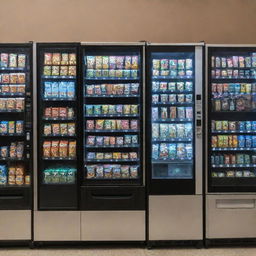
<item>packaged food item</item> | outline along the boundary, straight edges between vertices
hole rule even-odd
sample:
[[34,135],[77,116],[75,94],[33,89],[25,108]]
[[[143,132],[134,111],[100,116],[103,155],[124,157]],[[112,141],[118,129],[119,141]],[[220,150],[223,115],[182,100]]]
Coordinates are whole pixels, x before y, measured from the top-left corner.
[[129,153],[128,153],[124,152],[126,153],[122,153],[122,159],[129,159]]
[[69,157],[71,158],[75,158],[76,156],[76,141],[69,141],[69,151],[68,149],[69,153]]
[[0,126],[1,135],[2,134],[7,134],[8,132],[8,121],[1,121]]
[[10,150],[9,154],[10,158],[17,158],[17,146],[16,142],[12,142],[10,146]]
[[166,82],[161,82],[160,85],[159,90],[164,91],[168,89],[168,83]]
[[176,124],[177,130],[177,137],[180,138],[184,138],[185,136],[185,125],[183,124]]
[[214,148],[218,146],[218,137],[216,136],[212,136],[211,142],[211,146]]
[[69,136],[74,136],[75,134],[75,123],[68,123],[68,132]]
[[61,63],[61,54],[59,53],[53,53],[52,56],[52,65],[60,65]]
[[44,65],[52,65],[52,53],[44,53]]
[[67,135],[68,133],[68,124],[66,123],[60,123],[59,126],[60,130],[60,134],[63,135]]
[[70,53],[69,56],[69,65],[76,65],[77,64],[76,59],[76,54],[74,53]]
[[176,119],[177,117],[177,107],[170,107],[170,118],[172,119]]
[[65,140],[61,141],[60,140],[59,147],[59,157],[63,158],[67,158],[68,156],[68,148],[69,142]]
[[129,178],[130,177],[129,170],[129,165],[122,165],[121,168],[121,177],[124,178]]
[[8,74],[2,74],[2,83],[8,83],[9,85],[10,81],[10,75]]
[[160,124],[160,138],[163,139],[167,139],[168,137],[169,128],[168,124]]
[[71,98],[75,98],[75,83],[73,82],[67,82],[67,97],[73,99]]
[[54,76],[59,76],[60,74],[60,66],[52,66],[52,70],[51,75]]
[[44,135],[47,136],[51,134],[52,133],[52,129],[50,128],[52,128],[51,124],[45,124],[44,127]]
[[55,135],[55,136],[60,134],[60,124],[58,123],[54,123],[53,122],[52,127],[51,131],[52,129],[52,134]]
[[76,76],[76,66],[68,66],[68,75],[71,76]]
[[1,147],[0,150],[1,148],[0,154],[1,152],[1,158],[7,158],[9,154],[8,147],[6,146],[1,146]]
[[152,125],[152,138],[155,139],[159,138],[159,125],[160,124],[154,123]]
[[104,165],[104,178],[109,179],[113,178],[112,177],[112,169],[111,165]]
[[69,69],[68,66],[61,66],[60,69],[60,76],[67,76],[69,72],[68,73]]
[[16,133],[18,134],[22,134],[23,132],[23,121],[16,121]]
[[8,53],[1,53],[1,67],[8,67],[8,61],[9,57]]
[[43,154],[44,158],[50,158],[51,156],[51,141],[44,141],[43,146]]
[[114,152],[113,155],[113,159],[121,159],[122,157],[122,153],[120,152]]
[[177,143],[177,158],[180,159],[185,159],[186,157],[186,151],[185,144],[183,143]]
[[52,141],[51,144],[51,157],[54,158],[59,157],[59,141]]
[[152,85],[152,90],[154,91],[158,91],[160,87],[160,82],[154,82],[153,80]]
[[244,135],[240,135],[236,137],[238,137],[238,147],[242,148],[245,147],[245,136]]
[[87,177],[88,179],[95,178],[95,167],[97,166],[93,165],[87,165],[86,167],[87,173]]
[[17,54],[11,53],[9,55],[9,67],[17,67]]

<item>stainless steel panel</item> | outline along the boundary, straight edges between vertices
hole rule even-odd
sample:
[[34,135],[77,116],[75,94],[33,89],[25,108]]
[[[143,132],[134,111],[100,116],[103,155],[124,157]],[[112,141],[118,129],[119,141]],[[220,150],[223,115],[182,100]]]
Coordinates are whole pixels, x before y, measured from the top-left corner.
[[34,240],[37,241],[80,241],[80,211],[34,211]]
[[81,240],[84,241],[145,241],[145,211],[81,211]]
[[206,195],[206,238],[216,238],[214,239],[223,238],[256,238],[256,209],[255,205],[256,195]]
[[204,42],[196,43],[155,43],[147,42],[147,45],[152,46],[203,46],[205,45]]
[[0,240],[31,240],[31,211],[29,210],[1,210],[0,213]]
[[34,210],[38,210],[38,202],[37,204],[38,196],[38,191],[37,193],[38,187],[38,175],[37,177],[38,168],[37,163],[38,165],[37,152],[37,128],[38,130],[37,123],[37,75],[37,54],[36,43],[33,43],[33,188],[34,192],[33,196],[34,204]]
[[138,46],[145,45],[145,42],[81,42],[81,45],[94,46]]
[[200,195],[179,195],[175,196],[149,196],[149,240],[199,240],[203,239],[203,235],[202,196]]
[[202,127],[203,123],[202,116],[202,103],[203,97],[202,93],[203,75],[202,76],[203,68],[203,50],[202,46],[196,46],[195,49],[195,96],[199,95],[202,96],[200,100],[195,99],[196,104],[195,105],[195,122],[200,121],[202,125],[198,126],[196,122],[195,137],[195,158],[196,156],[195,163],[195,179],[196,184],[195,193],[198,194],[202,194],[202,170],[203,172],[202,164],[203,166],[202,159],[202,145],[203,137],[202,139],[203,134]]

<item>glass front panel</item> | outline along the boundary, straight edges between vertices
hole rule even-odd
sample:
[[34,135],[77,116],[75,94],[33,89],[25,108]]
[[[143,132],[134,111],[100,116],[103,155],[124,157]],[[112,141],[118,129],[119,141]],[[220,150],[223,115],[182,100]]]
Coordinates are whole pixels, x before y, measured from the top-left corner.
[[139,51],[135,52],[119,49],[117,51],[97,49],[99,50],[85,52],[84,59],[84,118],[85,130],[84,137],[85,181],[92,184],[129,183],[139,182],[141,175],[140,161],[141,157],[141,118],[142,114],[141,101],[141,59]]
[[152,73],[152,83],[151,87],[152,93],[151,114],[152,128],[152,179],[192,179],[194,171],[194,102],[195,98],[194,91],[194,52],[174,52],[172,53],[152,53],[151,57]]
[[213,52],[209,59],[211,70],[209,87],[210,113],[211,117],[209,121],[210,131],[210,139],[211,147],[209,147],[210,157],[209,161],[210,177],[210,185],[217,187],[221,191],[223,187],[243,187],[256,185],[256,119],[255,115],[256,105],[256,85],[255,81],[256,75],[256,52],[251,52],[247,50],[239,50],[233,51],[228,49],[224,50],[219,49]]

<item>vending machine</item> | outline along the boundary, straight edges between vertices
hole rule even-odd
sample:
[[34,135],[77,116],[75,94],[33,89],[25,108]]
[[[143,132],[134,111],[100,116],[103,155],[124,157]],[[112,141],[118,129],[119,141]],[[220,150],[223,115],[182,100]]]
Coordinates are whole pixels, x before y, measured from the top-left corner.
[[145,192],[143,123],[145,115],[143,103],[144,93],[144,59],[145,43],[82,43],[82,90],[83,106],[83,163],[81,179],[80,205],[81,209],[81,241],[145,241]]
[[146,56],[147,70],[146,111],[147,115],[146,126],[146,161],[148,188],[147,242],[149,246],[169,242],[185,241],[200,244],[203,238],[203,207],[202,184],[202,116],[203,44],[153,44],[148,44]]
[[205,156],[206,164],[206,244],[217,242],[230,241],[239,239],[248,240],[256,237],[255,221],[256,205],[255,207],[256,197],[256,114],[256,45],[206,45],[206,93],[207,103],[206,152]]
[[34,241],[65,241],[80,240],[79,190],[80,186],[79,174],[81,159],[82,155],[80,149],[81,136],[80,131],[80,122],[79,73],[79,43],[39,43],[34,46],[35,69],[37,75],[34,79],[35,89],[34,93],[35,103],[35,110],[34,133],[37,143],[35,146],[35,168],[34,205]]
[[31,241],[32,227],[31,228],[32,214],[32,177],[33,173],[32,148],[33,145],[32,140],[32,43],[20,44],[0,44],[0,138],[0,232],[0,242],[20,241],[27,242]]

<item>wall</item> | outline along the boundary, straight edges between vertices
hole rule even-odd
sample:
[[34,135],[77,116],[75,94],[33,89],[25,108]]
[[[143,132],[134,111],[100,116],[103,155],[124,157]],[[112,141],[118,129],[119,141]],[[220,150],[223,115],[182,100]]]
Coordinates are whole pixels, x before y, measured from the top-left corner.
[[209,43],[256,43],[256,0],[21,0],[2,0],[1,4],[0,27],[0,42],[19,42],[31,40],[38,41],[131,41],[146,40],[154,42],[196,42],[203,40]]

